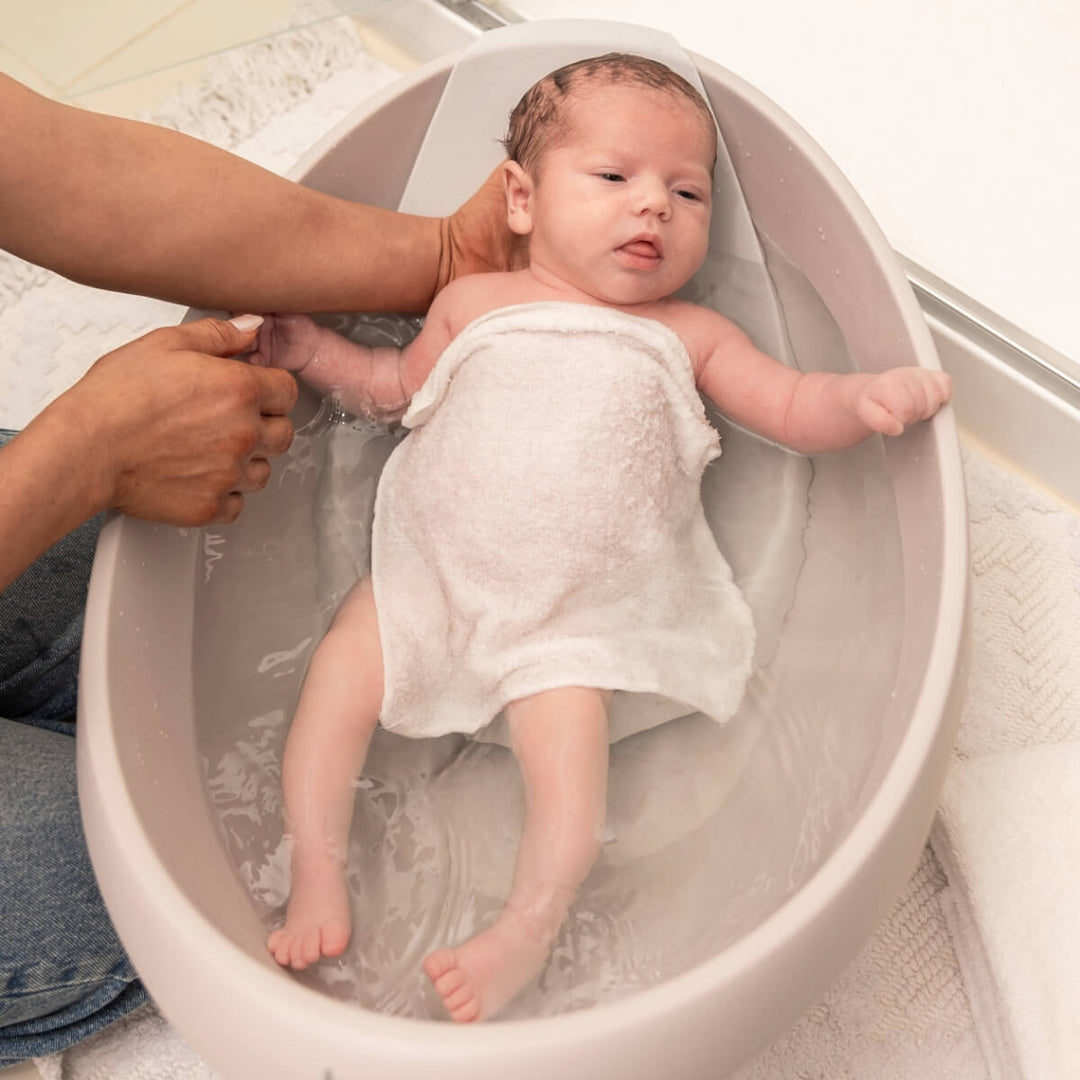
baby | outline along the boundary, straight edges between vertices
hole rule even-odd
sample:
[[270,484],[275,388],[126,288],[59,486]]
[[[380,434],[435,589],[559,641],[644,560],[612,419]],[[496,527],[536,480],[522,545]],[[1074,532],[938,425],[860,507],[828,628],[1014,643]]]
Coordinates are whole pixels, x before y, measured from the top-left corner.
[[600,847],[606,800],[608,750],[617,702],[644,691],[725,721],[736,711],[753,658],[751,617],[706,524],[700,501],[700,475],[720,449],[698,393],[736,422],[807,454],[849,447],[875,432],[891,435],[933,415],[951,394],[947,375],[902,367],[877,374],[799,373],[764,355],[730,320],[671,296],[702,265],[708,245],[717,131],[707,106],[691,85],[658,62],[613,53],[564,67],[535,84],[512,112],[504,168],[508,223],[530,243],[528,269],[459,278],[436,297],[420,335],[404,350],[359,347],[297,315],[266,320],[253,361],[290,369],[358,414],[403,418],[411,432],[394,451],[379,482],[370,575],[353,588],[313,656],[287,740],[282,771],[287,822],[292,838],[292,888],[285,925],[270,935],[267,947],[279,963],[297,968],[343,951],[352,932],[343,867],[355,788],[376,723],[407,735],[476,734],[499,718],[522,770],[526,813],[510,894],[496,922],[464,943],[428,954],[423,966],[454,1021],[489,1018],[537,974]]

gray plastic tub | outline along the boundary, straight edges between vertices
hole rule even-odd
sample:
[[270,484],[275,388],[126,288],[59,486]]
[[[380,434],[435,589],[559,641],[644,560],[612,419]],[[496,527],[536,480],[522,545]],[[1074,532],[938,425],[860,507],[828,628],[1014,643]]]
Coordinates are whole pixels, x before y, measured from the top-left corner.
[[[206,787],[207,762],[230,740],[229,716],[264,707],[246,665],[282,641],[282,626],[297,618],[296,642],[319,621],[304,606],[321,588],[299,571],[318,554],[314,525],[325,488],[287,479],[331,469],[330,439],[302,437],[292,461],[278,462],[271,485],[230,530],[182,530],[116,517],[103,530],[90,590],[83,652],[78,746],[80,795],[91,856],[119,934],[155,1000],[200,1053],[226,1078],[493,1078],[717,1077],[741,1064],[812,1005],[864,943],[915,865],[937,802],[961,702],[967,580],[966,514],[955,426],[949,409],[901,437],[806,463],[729,431],[713,501],[715,526],[763,624],[762,671],[749,693],[745,721],[757,734],[731,752],[742,755],[739,776],[717,778],[718,844],[738,843],[745,858],[782,849],[789,876],[753,905],[716,882],[716,919],[738,927],[734,934],[705,934],[696,960],[649,988],[575,1012],[461,1028],[445,1022],[386,1015],[328,995],[278,969],[265,951],[266,921],[241,879]],[[938,366],[927,326],[891,250],[854,192],[805,133],[761,94],[715,63],[693,58],[718,120],[763,249],[795,360],[804,368]],[[456,57],[423,68],[364,105],[308,156],[297,176],[310,185],[369,203],[397,205]],[[782,800],[796,809],[790,821],[769,813],[771,766],[760,764],[769,746],[772,718],[797,712],[806,754],[791,753]],[[217,554],[276,545],[274,558],[238,567],[231,580]],[[370,489],[381,457],[375,452],[349,468]],[[833,769],[828,813],[821,812],[822,758]],[[282,681],[280,707],[287,713],[299,673]],[[316,404],[304,397],[296,421],[308,422]],[[211,571],[225,586],[207,591]]]

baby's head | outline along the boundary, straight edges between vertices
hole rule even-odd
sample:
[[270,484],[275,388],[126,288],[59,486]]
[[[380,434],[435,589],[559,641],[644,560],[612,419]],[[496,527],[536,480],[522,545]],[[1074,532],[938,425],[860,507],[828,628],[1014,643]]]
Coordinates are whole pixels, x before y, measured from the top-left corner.
[[519,163],[527,172],[533,173],[545,152],[558,144],[571,130],[573,105],[585,101],[590,90],[609,88],[656,92],[669,97],[673,104],[681,104],[699,117],[708,140],[712,141],[711,168],[716,154],[716,129],[708,105],[692,84],[662,63],[638,55],[614,52],[568,64],[544,76],[528,90],[511,112],[507,135],[502,141],[508,159]]
[[607,303],[636,304],[669,295],[685,283],[701,263],[707,250],[717,132],[707,104],[690,83],[660,63],[639,56],[612,53],[571,64],[552,72],[530,88],[512,112],[505,144],[509,227],[530,237],[530,259],[535,269]]

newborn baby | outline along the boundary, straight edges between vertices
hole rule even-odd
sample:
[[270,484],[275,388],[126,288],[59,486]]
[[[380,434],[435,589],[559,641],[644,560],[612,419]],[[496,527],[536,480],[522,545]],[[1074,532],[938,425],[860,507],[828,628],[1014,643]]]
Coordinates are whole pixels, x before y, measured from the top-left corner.
[[912,367],[871,374],[798,373],[760,352],[734,324],[710,310],[672,298],[703,262],[707,252],[717,131],[707,106],[691,85],[658,62],[611,53],[562,68],[536,83],[512,112],[504,169],[508,223],[530,243],[528,269],[460,278],[437,296],[420,335],[404,350],[359,347],[297,315],[266,320],[253,361],[288,368],[356,413],[402,419],[410,431],[385,466],[376,501],[371,574],[353,588],[313,656],[286,743],[283,779],[293,881],[285,925],[271,934],[267,946],[279,963],[297,968],[344,951],[352,929],[343,869],[355,788],[376,723],[406,735],[475,734],[504,723],[525,784],[526,815],[510,893],[496,923],[463,943],[431,952],[423,965],[454,1021],[492,1016],[537,974],[600,847],[606,800],[608,748],[623,691],[656,696],[725,721],[737,710],[754,655],[752,617],[706,524],[700,501],[701,472],[720,450],[698,392],[736,422],[801,452],[847,448],[874,432],[892,435],[933,414],[951,394],[947,375]]

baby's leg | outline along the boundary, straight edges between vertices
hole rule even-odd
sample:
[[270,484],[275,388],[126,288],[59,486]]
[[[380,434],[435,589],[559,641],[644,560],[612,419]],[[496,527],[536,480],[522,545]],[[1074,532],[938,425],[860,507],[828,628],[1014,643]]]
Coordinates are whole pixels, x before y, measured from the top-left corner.
[[496,923],[457,948],[437,950],[425,958],[424,967],[454,1021],[467,1022],[492,1016],[541,970],[571,903],[599,853],[606,802],[608,756],[607,691],[572,686],[524,698],[508,707],[511,743],[522,770],[526,799],[526,816],[510,896]]
[[278,963],[300,969],[324,956],[338,956],[346,947],[352,930],[344,870],[354,797],[354,781],[359,778],[381,706],[383,691],[382,655],[370,578],[365,579],[350,592],[312,658],[286,742],[283,765],[286,828],[292,839],[291,866],[292,881],[285,926],[269,935],[268,948]]

